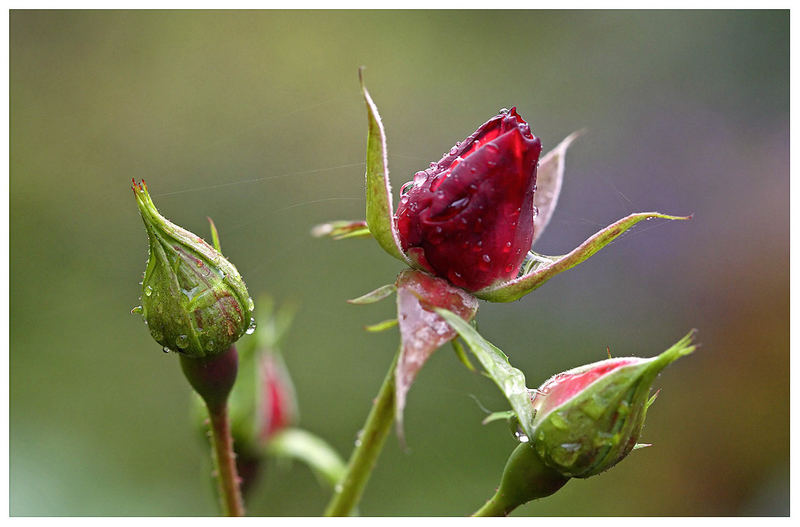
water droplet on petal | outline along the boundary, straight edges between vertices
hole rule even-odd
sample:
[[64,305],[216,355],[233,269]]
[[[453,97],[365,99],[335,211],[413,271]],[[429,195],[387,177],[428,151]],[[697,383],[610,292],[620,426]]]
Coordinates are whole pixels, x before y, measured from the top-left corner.
[[505,114],[509,113],[509,109],[505,108],[501,108],[499,111],[499,114]]
[[131,314],[139,314],[143,313],[143,309],[141,305],[137,306],[135,306],[135,307],[131,309]]
[[173,350],[171,350],[167,347],[166,346],[162,348],[163,353],[169,353]]
[[252,298],[248,298],[247,301],[247,306],[249,311],[253,311],[255,306],[254,307],[254,302]]
[[189,343],[189,339],[187,335],[182,334],[177,337],[176,342],[176,346],[180,349],[185,349],[188,347]]
[[149,285],[147,287],[146,285],[144,292],[147,297],[151,296],[153,292],[153,288]]
[[249,325],[245,333],[249,335],[254,333],[254,332],[256,328],[256,322],[255,318],[251,318],[250,321]]

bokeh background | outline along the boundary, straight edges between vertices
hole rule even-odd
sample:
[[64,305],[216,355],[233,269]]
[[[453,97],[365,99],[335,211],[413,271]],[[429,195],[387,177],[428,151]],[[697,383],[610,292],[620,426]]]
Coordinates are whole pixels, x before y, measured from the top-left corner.
[[[286,12],[11,11],[10,18],[10,511],[12,515],[215,515],[204,445],[191,426],[190,395],[175,356],[163,354],[131,307],[137,305],[148,246],[130,189],[130,178],[146,178],[161,213],[194,232],[207,235],[206,215],[217,221],[226,254],[240,269],[253,296],[266,292],[302,306],[284,349],[298,392],[302,423],[347,456],[396,346],[396,331],[366,335],[361,326],[392,317],[392,301],[364,307],[343,302],[393,279],[402,266],[369,240],[334,241],[309,237],[311,226],[329,219],[363,219],[365,112],[357,85],[357,67],[366,64],[366,79],[387,127],[394,189],[503,107],[516,105],[548,150],[576,128],[590,131],[570,149],[560,206],[536,250],[562,255],[601,227],[633,211],[695,214],[691,222],[644,222],[589,260],[516,303],[480,307],[481,332],[509,354],[534,387],[557,371],[604,358],[607,344],[614,355],[656,355],[695,326],[702,349],[665,370],[657,382],[663,393],[649,415],[643,438],[655,446],[636,452],[607,474],[572,482],[553,497],[521,507],[515,515],[786,515],[789,509],[789,138],[789,11],[593,12],[568,11]],[[507,408],[493,384],[461,367],[449,348],[442,348],[422,371],[410,394],[406,415],[407,452],[391,436],[360,506],[364,515],[466,515],[489,498],[514,443],[504,425],[480,425],[485,411]],[[248,508],[253,515],[315,515],[322,511],[329,495],[305,466],[270,466]]]

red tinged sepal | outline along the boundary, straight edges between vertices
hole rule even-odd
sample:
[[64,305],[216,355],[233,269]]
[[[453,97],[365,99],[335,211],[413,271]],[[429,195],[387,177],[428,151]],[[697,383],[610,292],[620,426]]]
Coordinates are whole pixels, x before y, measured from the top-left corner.
[[414,181],[404,186],[396,216],[396,223],[403,250],[418,265],[468,291],[475,291],[516,276],[532,242],[534,229],[534,198],[537,164],[541,150],[541,141],[532,135],[528,124],[513,110],[500,113],[485,123],[473,134],[455,146],[437,163],[415,175]]
[[435,350],[455,337],[456,333],[435,310],[439,308],[446,309],[467,322],[471,321],[477,312],[478,302],[474,297],[444,280],[419,271],[406,270],[399,275],[396,283],[398,320],[401,339],[401,349],[395,372],[395,401],[399,435],[402,439],[402,421],[406,395],[418,372]]

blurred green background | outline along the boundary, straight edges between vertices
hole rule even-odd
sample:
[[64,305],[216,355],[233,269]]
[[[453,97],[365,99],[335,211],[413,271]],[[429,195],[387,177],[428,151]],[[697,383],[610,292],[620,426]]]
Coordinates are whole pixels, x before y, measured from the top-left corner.
[[[396,347],[396,330],[373,336],[361,326],[391,317],[392,301],[360,308],[343,302],[392,280],[402,266],[369,240],[333,241],[310,238],[310,227],[325,220],[364,218],[363,182],[366,122],[356,68],[367,65],[366,78],[387,130],[394,189],[503,107],[515,105],[548,150],[574,129],[590,131],[570,149],[560,206],[536,249],[545,254],[563,254],[601,227],[633,211],[695,214],[693,222],[643,223],[581,266],[557,277],[518,303],[480,307],[480,328],[537,385],[555,372],[604,358],[607,344],[614,355],[656,355],[695,326],[702,349],[670,367],[655,384],[663,391],[649,415],[643,438],[655,446],[634,453],[607,474],[571,482],[553,497],[521,507],[515,515],[786,515],[789,509],[789,138],[789,11],[591,12],[570,11],[284,12],[11,11],[10,18],[10,511],[12,515],[214,515],[216,511],[204,446],[190,425],[190,395],[175,356],[163,354],[131,307],[137,304],[147,252],[146,236],[130,191],[130,178],[145,178],[163,215],[206,237],[208,215],[216,221],[226,254],[242,273],[253,296],[266,292],[302,305],[284,351],[298,391],[303,426],[325,437],[346,457]],[[410,392],[406,415],[407,452],[391,436],[360,506],[363,515],[466,515],[489,498],[514,443],[503,424],[480,425],[484,411],[507,408],[493,384],[463,368],[448,348],[435,354]],[[270,467],[248,508],[252,515],[316,515],[329,498],[305,466]]]

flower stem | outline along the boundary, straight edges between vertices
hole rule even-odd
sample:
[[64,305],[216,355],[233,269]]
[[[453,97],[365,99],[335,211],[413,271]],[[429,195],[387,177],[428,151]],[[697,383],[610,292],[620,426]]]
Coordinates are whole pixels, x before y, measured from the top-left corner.
[[223,511],[226,516],[245,516],[243,501],[240,490],[229,420],[227,408],[227,404],[221,405],[208,405],[210,419],[212,443],[217,475],[219,493],[222,501]]
[[502,495],[498,492],[471,516],[478,517],[505,517],[516,507],[505,502]]
[[344,476],[335,487],[334,494],[324,514],[326,516],[348,516],[357,505],[390,429],[395,415],[395,368],[399,355],[399,351],[395,356],[377,395],[347,466]]
[[240,489],[240,479],[237,472],[228,412],[228,397],[236,379],[238,367],[238,354],[235,347],[231,346],[226,352],[216,355],[198,358],[180,355],[181,367],[188,381],[204,401],[209,412],[213,453],[223,511],[226,516],[244,516],[244,507]]

